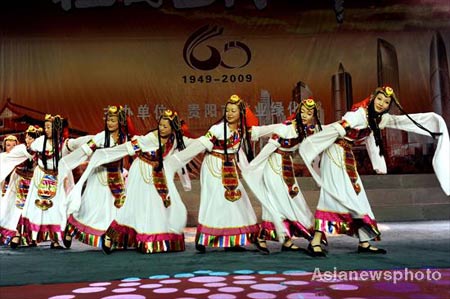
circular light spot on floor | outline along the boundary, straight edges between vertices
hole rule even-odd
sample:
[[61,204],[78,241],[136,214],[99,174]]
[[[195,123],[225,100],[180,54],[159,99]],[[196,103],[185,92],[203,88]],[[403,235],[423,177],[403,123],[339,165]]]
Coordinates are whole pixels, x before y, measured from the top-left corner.
[[121,280],[125,282],[136,281],[140,281],[141,279],[137,277],[128,277],[130,278],[125,278]]
[[79,288],[72,291],[74,293],[84,294],[89,293],[94,293],[101,292],[107,289],[103,287],[86,287],[84,288]]
[[285,271],[281,273],[285,275],[296,276],[303,276],[308,275],[313,273],[302,270],[288,270],[290,271]]
[[255,284],[258,282],[254,280],[237,280],[232,282],[235,284],[242,285],[246,285]]
[[137,286],[141,284],[140,282],[131,282],[127,283],[121,283],[117,285],[120,287],[130,287]]
[[190,294],[205,294],[210,292],[210,290],[205,288],[190,288],[192,289],[188,289],[184,290],[185,293]]
[[98,282],[96,283],[90,283],[89,286],[94,287],[106,286],[111,285],[111,282]]
[[239,279],[237,280],[243,279],[241,280],[255,279],[255,276],[247,275],[242,275],[238,276],[234,276],[234,279]]
[[220,282],[225,280],[227,279],[223,277],[207,276],[197,276],[199,277],[194,277],[189,279],[190,282],[203,283],[207,283]]
[[175,274],[174,277],[177,278],[187,278],[194,277],[195,275],[191,273],[178,273],[180,274]]
[[262,292],[256,292],[247,294],[248,299],[249,298],[256,299],[275,299],[276,297],[276,295],[270,293]]
[[286,281],[281,283],[281,284],[286,285],[296,286],[303,285],[307,285],[310,283],[307,281],[301,281],[297,280],[295,281]]
[[280,277],[266,277],[262,279],[265,281],[282,281],[286,280],[286,278]]
[[334,285],[329,285],[329,289],[330,288],[334,290],[350,291],[359,289],[359,287],[355,285],[347,284],[332,284]]
[[414,283],[400,282],[396,283],[383,282],[379,283],[375,283],[374,286],[376,289],[380,289],[388,292],[401,293],[405,293],[410,292],[408,293],[418,292],[420,291],[420,287]]
[[47,298],[50,299],[71,299],[75,298],[75,295],[57,295],[59,296],[54,296]]
[[305,293],[301,292],[299,293],[294,293],[290,294],[285,298],[290,299],[331,299],[331,298],[320,293],[317,294],[313,293]]
[[221,287],[223,288],[219,288],[218,291],[226,293],[234,293],[243,292],[244,290],[243,288],[237,287]]
[[115,293],[127,293],[136,291],[136,288],[116,288],[118,289],[113,289],[112,292]]
[[156,293],[161,294],[174,293],[178,291],[178,289],[174,288],[157,288],[159,289],[154,289],[153,292]]
[[235,274],[251,274],[255,272],[252,270],[237,270],[232,272]]
[[152,275],[154,276],[150,276],[149,279],[166,279],[171,277],[168,275]]
[[210,272],[209,275],[212,276],[225,276],[229,275],[229,272]]
[[174,284],[179,283],[182,281],[178,279],[166,279],[168,280],[163,280],[159,281],[160,283],[165,284]]
[[162,286],[162,284],[143,284],[145,285],[141,285],[140,288],[147,289],[149,289],[158,288]]
[[215,288],[227,286],[227,283],[207,283],[202,286],[210,288]]
[[196,270],[198,271],[194,271],[193,273],[198,274],[207,274],[213,271],[209,270]]
[[286,289],[287,287],[283,285],[279,284],[255,284],[257,285],[252,285],[251,288],[254,289],[264,291],[280,291]]
[[119,295],[115,295],[99,298],[102,299],[146,299],[146,297],[142,295],[132,294],[123,294]]
[[263,275],[272,275],[277,273],[276,271],[262,270],[263,271],[259,271],[256,273]]
[[230,294],[222,294],[218,293],[220,294],[216,294],[210,295],[209,294],[208,299],[234,299],[238,298],[234,295]]

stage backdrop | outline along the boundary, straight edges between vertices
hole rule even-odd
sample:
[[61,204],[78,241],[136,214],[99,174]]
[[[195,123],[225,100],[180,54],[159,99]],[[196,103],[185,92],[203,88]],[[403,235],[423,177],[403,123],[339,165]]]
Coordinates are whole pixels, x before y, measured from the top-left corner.
[[[432,111],[437,109],[448,120],[448,62],[450,42],[450,5],[448,1],[391,1],[387,2],[371,1],[346,1],[343,23],[338,23],[330,1],[320,5],[309,3],[315,1],[270,1],[262,8],[263,1],[235,1],[234,6],[228,9],[222,1],[202,1],[211,5],[182,9],[175,6],[183,1],[166,1],[151,5],[146,1],[107,1],[93,7],[81,8],[86,1],[16,1],[3,1],[0,5],[0,100],[2,105],[8,97],[14,103],[47,113],[58,114],[68,118],[72,127],[91,133],[102,131],[104,109],[110,104],[121,104],[125,106],[139,133],[144,133],[156,125],[155,119],[161,109],[176,109],[187,122],[195,135],[203,134],[222,114],[223,104],[229,96],[236,93],[245,99],[262,119],[271,118],[273,122],[283,120],[297,106],[292,93],[298,81],[306,84],[313,96],[322,104],[324,121],[328,123],[339,117],[338,94],[354,102],[364,99],[380,82],[394,86],[405,109],[410,112]],[[347,89],[343,92],[332,81],[345,72],[347,76],[344,83]],[[390,52],[383,55],[386,46]]]

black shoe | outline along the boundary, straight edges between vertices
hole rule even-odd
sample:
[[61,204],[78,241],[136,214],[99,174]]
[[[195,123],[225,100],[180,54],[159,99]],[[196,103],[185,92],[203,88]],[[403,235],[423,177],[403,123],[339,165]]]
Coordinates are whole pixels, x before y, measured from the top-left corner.
[[36,241],[31,241],[29,245],[29,247],[37,247],[37,245]]
[[55,249],[60,250],[65,248],[63,247],[57,242],[52,242],[50,246],[50,249]]
[[195,244],[195,248],[199,253],[203,254],[207,251],[206,250],[205,246],[197,243]]
[[[326,253],[325,252],[321,246],[322,245],[311,245],[311,242],[308,246],[307,251],[308,255],[309,255],[313,257],[326,257]],[[314,248],[320,248],[320,251],[315,251]]]
[[371,245],[367,246],[368,247],[363,247],[359,245],[358,248],[357,252],[360,253],[380,254],[387,254],[387,251],[385,249],[377,248],[376,248]]
[[67,226],[64,232],[63,241],[64,246],[68,249],[71,247],[72,241],[72,236],[68,233],[68,229]]
[[281,251],[291,251],[295,252],[304,251],[303,249],[297,246],[293,243],[292,243],[288,246],[287,247],[284,243],[282,246]]
[[270,254],[270,251],[268,250],[266,240],[258,238],[257,239],[255,243],[256,248],[263,254],[267,255]]
[[9,246],[10,244],[10,248],[15,249],[19,246],[20,241],[20,237],[18,236],[14,236],[10,241]]
[[[112,247],[112,240],[105,234],[104,233],[101,237],[101,239],[102,245],[101,245],[103,253],[107,254],[105,255],[110,255],[112,252],[111,245]],[[109,243],[110,241],[110,247],[106,246],[105,241],[105,240],[107,236]]]
[[225,251],[234,252],[242,252],[247,251],[244,247],[238,246],[234,246],[232,247],[225,247],[224,249]]

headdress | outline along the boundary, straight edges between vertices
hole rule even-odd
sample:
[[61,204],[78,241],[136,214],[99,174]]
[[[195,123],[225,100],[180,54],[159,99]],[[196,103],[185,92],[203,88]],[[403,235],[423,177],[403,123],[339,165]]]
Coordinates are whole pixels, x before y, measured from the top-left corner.
[[383,86],[376,89],[375,90],[373,94],[375,96],[379,93],[381,93],[387,97],[390,97],[396,104],[399,108],[403,109],[392,87],[385,85],[387,86]]
[[33,135],[37,137],[38,137],[42,134],[43,130],[42,128],[36,125],[34,126],[30,125],[25,132],[26,133]]
[[181,127],[181,122],[177,112],[169,109],[166,110],[165,109],[161,116],[161,119],[167,119],[172,122],[173,128],[177,131],[179,131]]
[[108,106],[107,115],[108,116],[117,116],[118,118],[118,120],[121,125],[125,125],[127,120],[126,119],[126,112],[124,108],[120,105],[116,106],[114,105],[110,105],[112,106]]
[[315,100],[312,98],[306,98],[308,99],[303,99],[298,106],[298,108],[299,112],[302,106],[309,110],[313,110],[315,107],[317,110],[317,106]]
[[16,141],[14,142],[18,143],[18,138],[16,136],[12,135],[8,135],[4,140],[4,142],[9,141]]

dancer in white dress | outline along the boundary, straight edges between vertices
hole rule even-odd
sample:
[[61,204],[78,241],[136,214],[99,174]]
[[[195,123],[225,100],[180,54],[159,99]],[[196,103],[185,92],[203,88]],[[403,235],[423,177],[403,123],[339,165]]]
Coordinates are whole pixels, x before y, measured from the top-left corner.
[[102,250],[108,254],[114,250],[132,247],[143,253],[173,252],[185,250],[185,246],[183,230],[187,220],[187,211],[182,201],[175,185],[173,172],[168,170],[163,161],[175,152],[183,149],[190,142],[189,138],[183,136],[180,120],[176,112],[167,109],[161,116],[158,122],[158,128],[143,136],[134,136],[132,140],[121,145],[106,149],[98,149],[92,157],[88,167],[72,192],[78,192],[86,178],[99,166],[129,155],[138,157],[133,161],[128,174],[125,200],[122,207],[118,210],[116,218],[112,222],[102,238]]
[[[70,248],[73,237],[82,242],[91,246],[100,247],[100,238],[106,231],[113,219],[115,219],[117,212],[122,206],[125,200],[125,183],[122,175],[123,165],[122,158],[107,164],[102,165],[97,168],[88,179],[82,195],[77,198],[72,195],[68,210],[69,217],[64,232],[63,244],[66,248]],[[59,180],[63,179],[68,171],[84,162],[93,154],[96,149],[113,147],[127,142],[127,128],[126,113],[122,106],[109,106],[105,119],[105,130],[99,133],[92,139],[71,154],[62,158],[59,165]]]
[[[213,247],[219,247],[237,251],[245,250],[242,246],[255,243],[259,230],[256,216],[247,194],[239,178],[238,167],[245,166],[253,155],[250,140],[258,140],[258,138],[272,133],[276,125],[258,127],[252,125],[257,123],[256,117],[250,118],[249,110],[243,100],[238,95],[232,95],[225,105],[225,114],[221,122],[212,126],[205,136],[200,137],[184,150],[171,158],[166,162],[174,168],[184,165],[198,154],[206,150],[207,152],[202,163],[200,176],[201,189],[200,202],[196,240],[196,249],[201,253],[205,252],[206,246]],[[276,216],[278,227],[282,227],[281,218]]]
[[[3,141],[2,145],[3,147],[3,152],[0,153],[0,163],[5,155],[9,153],[19,142],[16,136],[12,135],[7,135]],[[8,176],[0,183],[1,191],[1,196],[0,198],[4,196],[8,187],[10,177]]]
[[36,153],[38,157],[38,165],[34,171],[27,197],[24,207],[21,221],[21,230],[22,236],[27,238],[29,245],[33,242],[39,242],[49,240],[51,241],[50,249],[60,249],[64,248],[58,243],[62,238],[62,232],[66,224],[67,217],[66,212],[66,190],[70,189],[73,184],[73,178],[69,176],[68,180],[62,181],[57,181],[57,174],[58,164],[61,157],[68,154],[89,140],[93,136],[86,136],[75,139],[63,139],[63,126],[65,122],[59,115],[53,116],[48,113],[45,117],[44,130],[45,134],[36,139],[29,148]]
[[[282,251],[297,251],[301,249],[292,242],[292,237],[303,237],[310,241],[313,231],[313,216],[305,200],[295,176],[292,156],[298,148],[301,141],[311,135],[321,130],[321,125],[318,118],[316,102],[310,97],[301,101],[292,120],[285,121],[282,125],[277,128],[268,143],[242,173],[253,193],[260,198],[267,198],[283,217],[286,237],[282,246]],[[261,251],[269,253],[265,240],[277,241],[278,237],[270,214],[263,206],[261,229],[258,238],[258,245]]]
[[[321,187],[319,202],[315,214],[315,235],[308,248],[309,253],[313,256],[325,256],[325,252],[319,243],[323,233],[352,235],[359,238],[358,253],[385,254],[386,250],[374,247],[368,241],[373,240],[378,240],[380,235],[375,218],[356,168],[356,164],[352,149],[353,144],[365,141],[374,169],[377,173],[386,173],[386,166],[383,154],[383,146],[380,129],[393,128],[423,134],[428,134],[439,139],[433,160],[433,167],[445,193],[450,196],[449,140],[447,127],[441,116],[431,112],[427,113],[405,114],[392,88],[385,86],[376,89],[370,97],[355,106],[354,110],[346,113],[341,120],[326,127],[322,131],[307,138],[300,144],[300,153],[311,173]],[[322,152],[321,169],[321,176],[312,169],[311,164],[315,157]],[[405,115],[391,115],[386,113],[394,102]]]
[[2,157],[0,165],[0,182],[4,181],[5,177],[10,176],[10,186],[3,197],[0,202],[0,242],[6,244],[9,242],[10,248],[17,248],[20,244],[27,245],[26,238],[22,238],[17,229],[22,212],[25,203],[34,169],[37,163],[34,154],[30,149],[30,145],[36,138],[40,136],[43,130],[37,126],[29,126],[25,133],[25,144],[20,144],[16,146],[7,154]]

